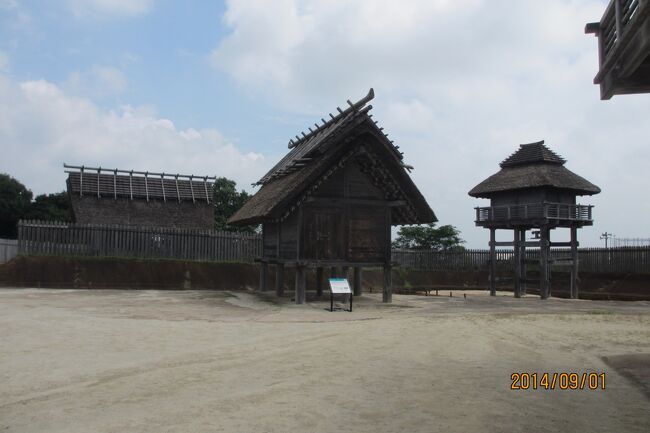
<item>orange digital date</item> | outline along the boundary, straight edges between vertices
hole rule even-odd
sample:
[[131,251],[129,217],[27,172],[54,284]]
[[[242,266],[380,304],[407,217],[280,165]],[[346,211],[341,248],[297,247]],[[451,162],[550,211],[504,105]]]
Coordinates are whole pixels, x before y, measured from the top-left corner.
[[575,372],[565,373],[550,372],[538,373],[511,373],[511,390],[543,389],[550,390],[560,389],[561,390],[582,390],[586,389],[590,390],[605,389],[605,373],[586,372],[580,373]]

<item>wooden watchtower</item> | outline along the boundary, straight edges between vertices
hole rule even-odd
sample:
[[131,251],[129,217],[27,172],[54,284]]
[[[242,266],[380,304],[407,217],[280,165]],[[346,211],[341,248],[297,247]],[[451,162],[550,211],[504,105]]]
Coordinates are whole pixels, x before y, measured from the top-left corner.
[[403,163],[403,155],[372,118],[370,105],[365,105],[375,96],[372,88],[367,95],[356,103],[348,102],[349,107],[330,117],[289,142],[289,153],[257,182],[262,187],[242,208],[231,217],[229,224],[262,224],[263,242],[263,254],[261,261],[260,290],[265,290],[268,264],[276,266],[276,294],[281,297],[283,293],[285,267],[296,267],[295,302],[300,304],[306,301],[306,283],[305,274],[308,269],[316,269],[317,295],[323,294],[323,268],[330,268],[331,272],[347,274],[348,267],[354,267],[353,291],[355,295],[361,295],[361,270],[365,267],[384,267],[383,302],[391,302],[392,294],[391,267],[391,226],[435,222],[436,216],[406,172],[413,168]]
[[598,38],[599,70],[594,79],[594,83],[600,85],[601,99],[609,99],[614,95],[650,92],[650,0],[610,0],[608,5],[600,21],[586,25],[585,32],[594,34]]
[[[593,206],[576,204],[576,196],[597,194],[601,191],[598,187],[564,167],[566,161],[545,146],[543,141],[534,143],[520,145],[520,149],[500,163],[501,170],[474,187],[468,194],[473,197],[490,199],[490,207],[476,207],[476,225],[490,229],[490,295],[496,295],[496,272],[495,247],[500,246],[514,246],[515,276],[515,298],[525,294],[526,282],[533,282],[526,279],[525,252],[527,247],[540,247],[540,269],[539,288],[541,299],[550,297],[550,247],[571,247],[571,259],[567,264],[571,264],[571,298],[578,298],[577,228],[593,224],[592,213]],[[570,228],[570,242],[550,242],[550,231],[556,228]],[[514,230],[514,242],[496,242],[496,229]],[[540,241],[526,241],[526,230],[539,229]]]

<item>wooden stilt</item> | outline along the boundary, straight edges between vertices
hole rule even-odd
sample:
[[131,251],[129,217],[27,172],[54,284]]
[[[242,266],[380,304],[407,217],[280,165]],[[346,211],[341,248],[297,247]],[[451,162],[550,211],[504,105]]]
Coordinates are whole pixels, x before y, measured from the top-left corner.
[[495,236],[496,228],[490,228],[490,239],[489,246],[490,250],[489,255],[490,264],[489,283],[489,288],[491,297],[496,295],[496,258],[495,243],[496,241]]
[[521,258],[520,237],[520,231],[517,227],[514,230],[514,262],[515,268],[514,291],[514,298],[521,298],[521,266],[522,262]]
[[571,276],[571,285],[570,290],[572,299],[578,299],[579,297],[578,274],[579,264],[577,246],[578,248],[577,235],[577,227],[570,227],[571,235],[571,255],[572,259]]
[[392,303],[392,268],[390,264],[385,264],[383,270],[383,294],[382,301],[385,303]]
[[264,262],[261,262],[260,269],[260,281],[258,290],[262,292],[263,292],[267,290],[268,268],[268,263]]
[[282,297],[284,294],[284,264],[281,263],[276,265],[276,284],[275,289],[277,298],[278,297]]
[[304,304],[306,299],[306,288],[305,267],[303,266],[297,266],[296,269],[295,292],[295,304]]
[[323,267],[317,267],[316,272],[316,279],[317,297],[321,297],[323,293]]
[[520,278],[521,276],[520,285],[520,295],[522,296],[526,295],[526,248],[525,244],[526,238],[526,230],[521,228],[520,233],[520,265],[521,263],[520,272]]
[[549,252],[550,246],[549,231],[548,227],[544,226],[540,228],[541,239],[540,240],[540,275],[539,290],[541,299],[547,299],[550,295],[549,268]]
[[341,268],[341,272],[342,278],[349,280],[349,268],[348,266],[344,266]]
[[362,284],[361,286],[362,278],[362,268],[360,267],[354,267],[353,282],[353,292],[354,296],[361,296],[362,290]]

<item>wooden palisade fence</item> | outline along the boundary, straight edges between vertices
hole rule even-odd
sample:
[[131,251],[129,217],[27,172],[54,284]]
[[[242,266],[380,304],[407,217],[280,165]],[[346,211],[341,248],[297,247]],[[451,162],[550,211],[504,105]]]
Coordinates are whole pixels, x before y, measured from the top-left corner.
[[[392,259],[404,267],[426,270],[458,271],[469,270],[489,270],[489,250],[475,250],[468,249],[455,251],[392,250]],[[650,273],[650,246],[644,247],[590,248],[578,248],[579,271],[584,272],[607,273]],[[514,250],[496,250],[497,269],[514,269]],[[571,255],[569,248],[551,248],[550,257],[552,266],[560,267],[567,262]],[[526,249],[526,260],[533,264],[539,261],[539,250]]]
[[[106,225],[90,225],[69,223],[34,221],[20,221],[19,226],[18,253],[24,255],[56,255],[110,257],[157,258],[208,261],[231,261],[252,262],[261,255],[262,240],[260,235],[210,230],[197,230]],[[456,271],[489,270],[489,250],[464,249],[450,251],[392,250],[392,260],[403,267],[425,270]],[[580,272],[593,272],[650,273],[650,246],[643,247],[583,248],[578,249]],[[505,270],[513,268],[513,250],[496,250],[497,268]],[[570,250],[563,248],[552,248],[551,258],[557,266],[563,265],[563,259],[570,257]],[[533,263],[539,260],[539,250],[526,249],[526,259]]]
[[18,244],[19,255],[57,255],[111,257],[157,258],[188,260],[211,261],[240,261],[251,262],[261,254],[261,240],[259,235],[211,230],[199,230],[149,227],[137,227],[110,225],[96,225],[35,221],[21,221],[19,225]]

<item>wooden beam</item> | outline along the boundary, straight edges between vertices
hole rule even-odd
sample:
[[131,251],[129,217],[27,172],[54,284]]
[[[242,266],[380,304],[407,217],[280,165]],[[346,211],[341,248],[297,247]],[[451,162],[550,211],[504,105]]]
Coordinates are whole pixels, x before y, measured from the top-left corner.
[[390,264],[385,264],[383,268],[383,290],[382,303],[392,303],[392,268]]
[[301,266],[296,268],[295,287],[295,304],[304,304],[306,300],[306,282],[305,267]]
[[526,295],[526,242],[525,237],[526,233],[526,229],[520,229],[520,246],[521,250],[520,255],[520,261],[521,265],[520,272],[520,295],[522,296]]
[[277,298],[278,297],[282,297],[284,294],[284,264],[280,263],[276,265],[276,285],[275,289]]
[[496,228],[490,228],[489,257],[490,262],[489,283],[490,296],[496,296],[496,255],[495,246],[496,242],[495,237]]
[[515,277],[514,294],[515,298],[521,298],[521,270],[522,262],[521,257],[520,234],[520,230],[515,227],[514,231],[514,243],[513,241],[514,249],[514,257],[515,273]]
[[572,300],[573,299],[579,299],[578,272],[579,261],[577,248],[578,244],[577,237],[577,228],[573,227],[571,229],[571,250],[572,262],[570,290]]
[[540,244],[540,284],[539,288],[541,299],[547,299],[550,295],[549,272],[549,267],[548,265],[550,240],[549,238],[550,232],[547,226],[544,226],[540,228],[541,239]]
[[260,263],[260,275],[259,292],[263,292],[267,290],[268,266],[268,262],[264,261]]
[[321,297],[323,293],[323,267],[317,267],[316,272],[316,279],[317,297]]
[[362,292],[362,268],[360,267],[354,267],[353,284],[353,292],[354,296],[361,296]]

